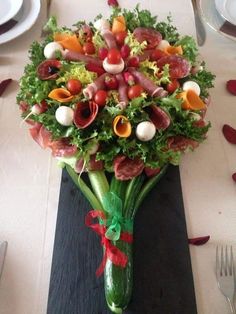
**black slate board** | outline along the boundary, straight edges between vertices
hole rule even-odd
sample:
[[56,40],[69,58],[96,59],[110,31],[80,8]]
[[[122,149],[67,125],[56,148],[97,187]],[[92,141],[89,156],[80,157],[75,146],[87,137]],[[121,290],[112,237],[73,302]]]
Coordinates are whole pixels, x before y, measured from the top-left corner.
[[[181,187],[178,167],[170,167],[165,175],[149,195],[140,208],[136,217],[134,231],[134,285],[132,301],[124,314],[197,314],[191,266],[187,237]],[[110,314],[105,302],[103,286],[103,277],[96,278],[95,272],[102,259],[102,250],[99,237],[90,229],[84,226],[84,217],[91,208],[86,200],[75,186],[65,171],[63,171],[62,178],[54,248],[49,293],[47,314]]]

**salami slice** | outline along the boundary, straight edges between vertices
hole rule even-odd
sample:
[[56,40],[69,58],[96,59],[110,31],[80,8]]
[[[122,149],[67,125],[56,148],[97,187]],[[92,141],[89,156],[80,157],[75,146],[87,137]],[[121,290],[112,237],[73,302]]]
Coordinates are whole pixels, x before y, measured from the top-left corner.
[[95,119],[98,113],[98,106],[95,102],[91,101],[87,102],[83,102],[77,103],[74,113],[74,122],[75,124],[79,129],[83,129],[90,125]]
[[104,165],[103,161],[99,160],[96,160],[96,154],[94,154],[90,156],[90,159],[88,165],[88,169],[93,171],[102,170],[104,169]]
[[123,180],[121,181],[129,180],[141,174],[144,168],[144,164],[143,161],[138,158],[132,159],[129,158],[123,155],[120,155],[115,158],[113,163],[115,175],[118,180]]
[[157,66],[162,69],[165,64],[169,64],[169,72],[172,79],[177,79],[185,77],[190,73],[191,67],[190,63],[187,60],[180,56],[176,55],[170,55],[160,58],[157,62]]
[[62,65],[60,61],[59,60],[49,59],[50,60],[46,60],[40,63],[37,69],[37,74],[40,80],[53,80],[57,78],[58,77],[58,73]]
[[157,130],[164,130],[168,128],[170,124],[170,118],[168,114],[162,109],[156,105],[152,105],[146,108],[149,114],[149,116],[151,120],[155,126]]
[[157,31],[151,28],[139,27],[134,30],[133,34],[137,40],[141,43],[144,41],[148,42],[147,43],[146,49],[152,49],[156,48],[161,41],[162,39],[162,35]]

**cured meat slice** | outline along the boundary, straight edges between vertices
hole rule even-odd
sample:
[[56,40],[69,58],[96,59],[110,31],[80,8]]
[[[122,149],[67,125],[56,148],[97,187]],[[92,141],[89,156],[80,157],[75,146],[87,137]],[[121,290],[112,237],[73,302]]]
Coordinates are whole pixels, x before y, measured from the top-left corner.
[[107,46],[109,49],[113,48],[117,48],[117,46],[114,34],[108,29],[105,29],[101,31],[101,33],[107,45]]
[[51,132],[46,129],[41,123],[35,122],[34,124],[30,123],[33,125],[29,130],[30,133],[32,137],[41,147],[41,148],[45,149],[50,146],[51,140]]
[[146,40],[147,44],[146,48],[149,49],[154,49],[160,43],[162,39],[162,34],[157,31],[151,28],[139,27],[134,30],[133,34],[137,40],[141,43]]
[[172,79],[177,79],[185,77],[190,73],[191,67],[190,63],[187,60],[180,56],[176,55],[170,55],[162,57],[158,60],[157,61],[157,65],[159,68],[163,68],[164,65],[169,64],[169,72]]
[[142,160],[138,158],[132,159],[129,158],[123,155],[120,155],[115,158],[113,163],[115,175],[118,180],[123,180],[121,181],[129,180],[141,174],[144,168],[144,164]]
[[87,102],[81,102],[77,104],[74,113],[74,122],[75,124],[79,129],[83,129],[90,125],[95,119],[98,113],[98,107],[99,107],[95,102],[91,101]]
[[118,87],[119,99],[120,105],[124,106],[123,107],[123,108],[126,107],[129,101],[128,96],[128,88],[127,84],[126,84],[122,74],[117,74],[116,77],[117,80],[119,85]]
[[68,138],[61,138],[61,139],[53,141],[49,144],[49,148],[50,147],[52,151],[52,155],[55,157],[69,157],[73,156],[77,152],[77,148],[76,145],[71,145]]
[[168,148],[174,151],[184,151],[189,147],[193,149],[197,147],[199,144],[197,141],[187,138],[181,135],[176,135],[178,136],[169,137],[167,141],[167,144]]
[[97,58],[93,57],[94,56],[85,55],[81,53],[68,50],[64,53],[64,56],[65,60],[72,61],[81,61],[85,63],[91,63],[100,66],[102,66],[102,61]]
[[148,107],[147,106],[147,111],[151,120],[155,126],[157,130],[164,130],[169,127],[170,123],[170,118],[168,114],[162,109],[156,105],[152,105]]
[[95,94],[98,90],[104,90],[105,88],[105,80],[107,73],[103,73],[92,83],[87,85],[87,86],[83,91],[84,96],[89,99],[92,99]]
[[60,61],[52,59],[48,59],[40,63],[37,69],[37,73],[38,77],[42,80],[53,80],[57,78],[58,77],[58,73],[62,65]]
[[145,167],[144,170],[144,171],[147,176],[148,177],[152,177],[156,175],[160,172],[161,168],[158,167],[158,168]]
[[99,170],[103,170],[104,166],[104,165],[103,161],[99,160],[96,160],[96,154],[94,154],[90,156],[90,159],[88,165],[88,170],[96,171]]
[[145,76],[145,75],[133,68],[129,68],[128,71],[134,76],[136,80],[144,89],[150,96],[155,97],[163,97],[167,96],[168,92],[166,91],[161,87],[157,85],[150,79]]
[[85,64],[87,65],[85,66],[88,71],[96,73],[99,77],[101,75],[106,72],[105,71],[103,68],[103,67],[97,65],[92,63],[87,63],[89,64]]

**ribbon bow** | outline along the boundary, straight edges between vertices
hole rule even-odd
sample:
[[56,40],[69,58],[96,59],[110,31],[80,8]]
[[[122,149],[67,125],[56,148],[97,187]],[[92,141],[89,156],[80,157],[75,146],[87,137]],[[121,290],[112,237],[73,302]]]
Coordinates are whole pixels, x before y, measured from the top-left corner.
[[[108,259],[110,259],[113,264],[120,267],[124,268],[128,262],[128,258],[124,253],[111,243],[111,240],[106,237],[107,228],[105,225],[101,225],[98,223],[93,223],[93,219],[95,218],[99,218],[103,220],[103,222],[106,222],[106,217],[104,213],[104,212],[97,210],[91,210],[93,211],[89,211],[85,219],[85,224],[89,227],[99,235],[101,236],[101,245],[104,246],[104,252],[103,259],[100,265],[96,271],[96,275],[99,276],[103,273],[107,260]],[[128,243],[132,243],[133,239],[133,235],[127,232],[121,232],[120,235],[120,239]]]

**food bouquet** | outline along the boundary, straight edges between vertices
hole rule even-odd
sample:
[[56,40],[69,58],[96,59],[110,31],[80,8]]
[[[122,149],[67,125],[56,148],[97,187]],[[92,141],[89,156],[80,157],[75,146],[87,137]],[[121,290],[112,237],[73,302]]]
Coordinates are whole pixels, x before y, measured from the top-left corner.
[[[165,172],[168,164],[178,165],[181,157],[185,152],[196,148],[205,138],[210,125],[204,119],[209,99],[208,89],[212,87],[213,75],[205,69],[205,63],[197,60],[198,53],[194,38],[187,36],[180,36],[168,16],[166,22],[159,22],[148,10],[140,10],[138,6],[132,11],[115,8],[108,20],[99,15],[92,24],[82,21],[78,22],[73,30],[66,27],[58,27],[55,18],[51,17],[47,24],[48,35],[42,43],[33,42],[29,54],[30,62],[26,67],[20,82],[20,89],[17,99],[23,118],[30,126],[29,131],[34,140],[43,148],[50,148],[54,157],[65,167],[72,179],[88,200],[93,208],[86,216],[85,223],[100,236],[103,249],[103,259],[97,271],[98,276],[104,273],[105,292],[107,303],[112,312],[121,313],[128,305],[132,290],[132,258],[133,224],[136,213],[142,201]],[[89,184],[84,181],[86,174],[89,179]]]

